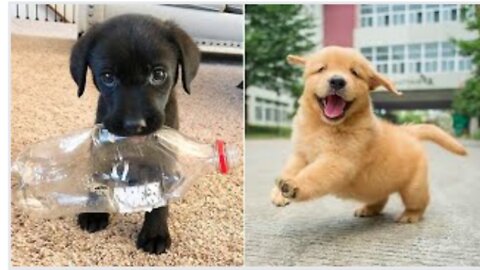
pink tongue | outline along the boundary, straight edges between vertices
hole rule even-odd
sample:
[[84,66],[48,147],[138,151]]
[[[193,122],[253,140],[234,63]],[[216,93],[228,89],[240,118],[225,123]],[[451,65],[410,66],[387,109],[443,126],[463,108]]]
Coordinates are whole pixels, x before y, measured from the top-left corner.
[[334,118],[338,117],[343,114],[346,103],[342,98],[336,95],[331,95],[326,97],[326,102],[324,110],[324,112],[328,118]]

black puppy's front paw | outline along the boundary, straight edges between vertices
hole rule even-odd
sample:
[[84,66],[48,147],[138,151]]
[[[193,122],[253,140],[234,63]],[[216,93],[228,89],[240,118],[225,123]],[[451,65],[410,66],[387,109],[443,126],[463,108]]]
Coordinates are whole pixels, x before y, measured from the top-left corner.
[[277,186],[281,192],[283,197],[290,199],[295,199],[295,198],[297,194],[298,188],[292,186],[292,185],[289,180],[280,179],[276,179],[276,182]]
[[108,226],[109,220],[109,214],[107,213],[82,213],[78,215],[77,223],[79,224],[80,228],[91,233],[99,231],[104,229]]
[[165,253],[167,249],[171,246],[171,238],[168,232],[148,232],[144,229],[138,234],[137,243],[137,248],[142,250],[148,253],[155,254],[160,254]]

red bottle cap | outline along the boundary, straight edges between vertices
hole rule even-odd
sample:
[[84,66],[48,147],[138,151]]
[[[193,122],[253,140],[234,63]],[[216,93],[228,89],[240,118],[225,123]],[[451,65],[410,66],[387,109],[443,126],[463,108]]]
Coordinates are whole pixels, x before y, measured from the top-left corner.
[[222,140],[216,140],[216,142],[215,143],[218,156],[218,160],[219,164],[218,169],[219,167],[219,172],[223,174],[227,174],[229,169],[228,167],[228,163],[227,156],[225,150],[225,142]]

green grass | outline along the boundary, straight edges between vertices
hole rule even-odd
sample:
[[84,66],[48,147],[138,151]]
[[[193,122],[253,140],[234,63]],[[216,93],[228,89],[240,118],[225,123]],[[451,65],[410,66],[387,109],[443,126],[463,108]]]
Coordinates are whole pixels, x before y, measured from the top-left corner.
[[273,127],[255,126],[247,125],[246,130],[246,139],[264,139],[285,138],[290,138],[291,133],[291,129],[290,128],[278,127]]
[[472,135],[471,138],[475,140],[480,140],[480,131],[478,131]]

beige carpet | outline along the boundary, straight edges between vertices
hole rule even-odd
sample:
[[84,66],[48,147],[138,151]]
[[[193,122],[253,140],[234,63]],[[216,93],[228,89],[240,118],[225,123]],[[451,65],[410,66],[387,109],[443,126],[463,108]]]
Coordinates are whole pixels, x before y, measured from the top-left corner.
[[[214,173],[199,179],[182,200],[171,205],[170,226],[173,242],[168,254],[149,255],[136,249],[135,241],[143,221],[143,214],[114,215],[107,230],[92,234],[81,231],[77,226],[75,218],[44,220],[32,219],[25,215],[12,202],[12,266],[65,266],[112,265],[116,266],[169,265],[243,265],[243,162],[227,177]],[[12,71],[11,156],[13,160],[29,144],[82,127],[88,127],[93,123],[97,93],[91,83],[82,98],[76,98],[76,86],[70,77],[68,66],[69,51],[72,45],[70,41],[13,36],[12,41],[11,67]],[[242,80],[243,72],[241,65],[207,63],[201,65],[199,73],[192,86],[192,96],[187,96],[179,86],[181,130],[186,134],[205,142],[210,142],[219,136],[243,150],[243,92],[234,87]],[[13,189],[18,185],[12,181]]]

